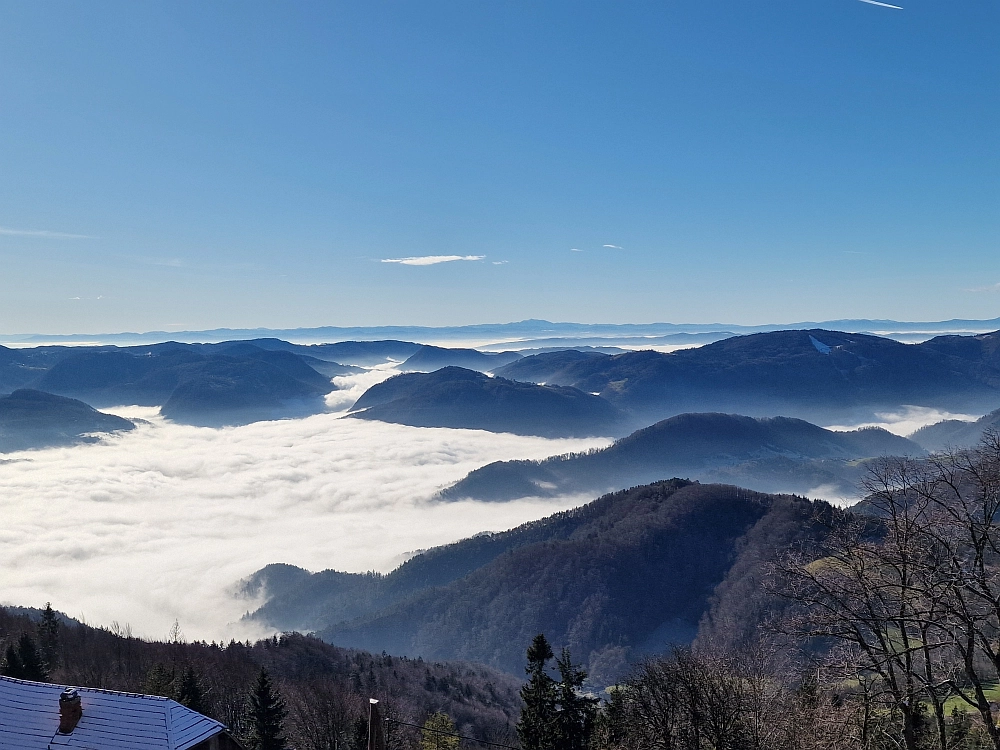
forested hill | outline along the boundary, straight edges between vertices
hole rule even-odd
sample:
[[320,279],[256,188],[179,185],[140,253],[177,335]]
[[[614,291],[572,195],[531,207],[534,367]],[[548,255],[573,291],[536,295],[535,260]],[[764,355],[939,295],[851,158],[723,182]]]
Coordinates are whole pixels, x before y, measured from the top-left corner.
[[0,453],[21,450],[76,443],[93,439],[92,434],[132,430],[135,426],[130,420],[97,411],[80,401],[29,389],[20,389],[7,396],[0,396]]
[[577,493],[598,493],[673,476],[684,476],[707,481],[725,481],[758,490],[808,493],[810,489],[822,486],[851,497],[864,470],[863,460],[886,455],[917,456],[924,452],[918,444],[875,427],[846,432],[831,431],[801,420],[784,417],[757,418],[728,414],[680,414],[633,433],[602,450],[554,457],[539,461],[518,460],[491,463],[474,471],[439,494],[446,499],[474,498],[482,500],[501,501],[524,497],[549,497]]
[[586,392],[596,392],[622,408],[628,408],[647,423],[675,414],[694,411],[729,411],[760,416],[786,414],[819,421],[904,404],[942,408],[954,411],[989,411],[1000,402],[1000,332],[975,336],[942,336],[920,344],[905,344],[877,336],[816,329],[768,332],[729,338],[698,348],[666,354],[653,351],[639,351],[610,356],[593,355],[572,361],[559,353],[528,356],[494,371],[497,375],[516,380],[574,386]]
[[[813,514],[829,512],[829,506],[794,497],[766,495],[732,487],[673,480],[611,494],[577,509],[501,534],[478,537],[419,555],[387,576],[348,575],[329,571],[312,575],[284,571],[286,590],[271,590],[272,600],[253,616],[272,625],[316,628],[323,639],[339,644],[433,658],[464,658],[488,663],[517,674],[523,665],[523,644],[540,631],[568,647],[588,666],[596,683],[607,684],[621,675],[631,660],[674,643],[690,643],[709,609],[728,606],[711,598],[739,559],[753,559],[756,566],[810,530]],[[747,539],[766,538],[766,548],[747,548]],[[750,533],[763,524],[776,529],[760,538]]]
[[575,388],[521,383],[458,367],[446,367],[431,373],[407,373],[395,376],[374,386],[364,393],[352,408],[354,417],[425,427],[465,428],[551,437],[608,435],[621,434],[623,414],[603,398],[584,393]]

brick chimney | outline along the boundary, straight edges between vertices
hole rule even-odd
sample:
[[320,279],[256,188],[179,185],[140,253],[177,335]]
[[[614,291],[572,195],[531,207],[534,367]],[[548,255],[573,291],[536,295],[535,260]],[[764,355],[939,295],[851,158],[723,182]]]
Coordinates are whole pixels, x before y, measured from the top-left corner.
[[71,734],[76,727],[82,716],[82,705],[80,696],[78,692],[75,688],[67,688],[59,695],[59,706],[60,720],[58,732],[61,734]]

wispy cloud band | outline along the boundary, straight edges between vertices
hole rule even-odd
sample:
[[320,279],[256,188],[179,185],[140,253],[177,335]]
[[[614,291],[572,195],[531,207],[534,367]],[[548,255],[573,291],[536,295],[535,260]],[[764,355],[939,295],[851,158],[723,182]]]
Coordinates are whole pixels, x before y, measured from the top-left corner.
[[398,258],[381,259],[381,263],[391,263],[414,266],[425,266],[457,261],[478,261],[482,260],[487,256],[481,255],[468,255],[464,256],[454,255],[435,255],[431,256],[422,256]]
[[903,9],[901,6],[880,2],[877,0],[859,0],[865,3],[887,8],[896,9]]
[[0,227],[0,236],[14,236],[59,239],[96,239],[88,235],[60,232],[47,230],[33,230],[17,229],[5,227]]

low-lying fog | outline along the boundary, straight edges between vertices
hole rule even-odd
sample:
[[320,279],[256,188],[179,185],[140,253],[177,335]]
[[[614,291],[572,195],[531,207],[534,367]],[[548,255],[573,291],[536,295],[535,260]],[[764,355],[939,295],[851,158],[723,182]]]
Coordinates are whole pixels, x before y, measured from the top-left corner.
[[824,425],[828,429],[838,431],[849,431],[866,427],[880,427],[897,435],[907,437],[920,428],[946,420],[974,421],[983,415],[977,414],[954,413],[928,407],[916,406],[904,406],[897,410],[876,413],[874,419],[858,423],[835,425]]
[[229,585],[270,562],[287,562],[310,569],[391,570],[408,552],[452,541],[486,530],[501,530],[586,502],[588,496],[507,503],[440,503],[430,500],[435,491],[490,461],[537,457],[607,445],[606,438],[552,440],[468,430],[424,429],[342,418],[343,412],[364,389],[391,372],[373,372],[336,381],[347,389],[330,394],[328,405],[339,412],[224,429],[190,427],[163,421],[154,410],[134,407],[110,411],[149,420],[133,432],[110,437],[99,444],[10,454],[0,461],[0,561],[2,602],[41,607],[45,602],[94,624],[128,623],[136,634],[163,639],[176,618],[186,638],[215,639],[255,635],[230,626],[251,604],[228,595]]

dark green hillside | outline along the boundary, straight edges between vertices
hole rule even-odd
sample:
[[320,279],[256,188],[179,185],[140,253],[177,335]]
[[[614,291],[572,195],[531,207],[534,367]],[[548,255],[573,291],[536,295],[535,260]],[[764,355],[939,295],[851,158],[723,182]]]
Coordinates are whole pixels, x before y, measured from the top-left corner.
[[126,419],[97,411],[80,401],[29,389],[20,389],[7,396],[0,397],[0,452],[4,452],[78,443],[89,439],[90,434],[134,429],[133,423]]
[[710,481],[723,480],[762,491],[804,492],[821,485],[832,485],[849,497],[864,468],[858,461],[884,455],[920,455],[923,451],[918,444],[880,429],[864,429],[851,432],[834,432],[801,420],[784,417],[762,419],[726,414],[682,414],[638,431],[600,451],[554,457],[540,461],[510,461],[493,463],[474,471],[440,495],[451,500],[466,497],[487,500],[507,500],[521,497],[607,491],[612,488],[640,484],[669,476],[688,476]]
[[974,343],[933,340],[924,344],[905,345],[886,338],[818,329],[769,332],[729,338],[702,347],[665,354],[646,350],[590,359],[553,369],[551,355],[530,356],[496,371],[499,376],[521,379],[543,376],[546,382],[574,386],[586,392],[596,392],[647,421],[687,411],[733,411],[762,416],[777,413],[819,419],[864,413],[876,408],[911,404],[953,409],[994,408],[1000,399],[1000,368],[991,352],[994,333]]
[[[501,534],[473,538],[419,555],[389,575],[349,577],[328,571],[306,578],[301,572],[273,571],[292,583],[288,592],[274,591],[274,597],[254,618],[284,625],[286,611],[308,616],[323,638],[337,644],[436,658],[463,658],[484,661],[517,674],[523,661],[524,643],[543,631],[555,642],[567,645],[592,671],[595,682],[606,684],[621,674],[630,660],[674,643],[691,643],[720,583],[726,580],[733,563],[746,553],[746,536],[763,522],[792,530],[806,527],[815,509],[827,506],[796,498],[765,495],[731,487],[674,480],[607,495],[583,507]],[[752,554],[768,559],[776,550],[757,546]],[[761,544],[770,545],[780,534],[760,533]],[[780,512],[783,523],[765,521]]]
[[457,367],[447,367],[432,373],[408,373],[396,376],[372,387],[352,407],[354,417],[426,427],[465,428],[551,437],[606,435],[620,433],[623,415],[606,400],[569,387],[543,386],[489,377],[481,373]]

